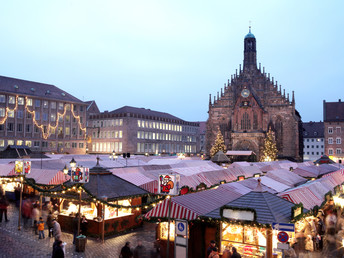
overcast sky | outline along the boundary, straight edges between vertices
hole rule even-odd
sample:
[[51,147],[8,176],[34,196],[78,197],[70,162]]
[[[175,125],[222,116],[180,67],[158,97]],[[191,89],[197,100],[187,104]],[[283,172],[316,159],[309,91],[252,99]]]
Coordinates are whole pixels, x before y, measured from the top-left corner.
[[243,61],[243,40],[248,31],[249,21],[252,21],[252,31],[257,41],[257,59],[288,93],[295,91],[296,106],[304,121],[319,121],[323,119],[323,100],[332,101],[344,100],[344,48],[343,17],[344,1],[301,1],[297,0],[265,1],[189,1],[182,0],[158,1],[72,0],[40,1],[13,0],[0,2],[0,75],[45,83],[53,84],[82,100],[95,100],[101,111],[115,109],[125,105],[148,108],[168,113],[189,121],[205,121],[207,117],[209,94],[215,95]]

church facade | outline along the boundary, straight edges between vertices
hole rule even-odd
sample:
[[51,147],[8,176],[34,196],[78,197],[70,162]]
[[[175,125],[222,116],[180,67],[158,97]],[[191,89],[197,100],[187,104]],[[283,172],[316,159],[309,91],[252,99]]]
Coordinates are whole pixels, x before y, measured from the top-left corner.
[[302,160],[302,126],[301,117],[295,107],[294,90],[291,97],[283,91],[274,78],[270,78],[270,74],[265,74],[265,68],[261,69],[261,65],[257,66],[256,38],[250,31],[244,38],[244,55],[243,70],[240,65],[239,73],[234,74],[221,91],[213,100],[210,94],[209,103],[209,117],[207,121],[206,141],[207,143],[206,149],[208,155],[215,140],[219,128],[224,138],[227,150],[251,150],[256,154],[258,159],[262,154],[262,150],[266,133],[270,127],[275,133],[276,141],[278,152],[278,157],[298,161]]

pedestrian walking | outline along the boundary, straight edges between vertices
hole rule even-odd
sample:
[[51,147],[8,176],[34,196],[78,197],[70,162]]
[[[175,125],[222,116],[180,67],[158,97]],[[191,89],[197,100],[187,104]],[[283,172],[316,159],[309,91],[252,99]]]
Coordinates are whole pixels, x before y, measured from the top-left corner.
[[9,203],[5,195],[3,194],[0,198],[0,222],[2,222],[2,218],[4,213],[5,221],[7,222],[9,221],[7,217],[7,208],[9,205]]
[[63,258],[65,257],[63,249],[63,242],[59,239],[55,240],[55,241],[53,245],[53,249],[52,258]]
[[28,222],[30,218],[31,214],[31,204],[29,200],[24,197],[24,199],[22,203],[22,216],[23,220],[24,228],[27,228]]
[[46,220],[47,224],[49,233],[48,234],[49,237],[53,237],[53,224],[52,219],[53,221],[53,215],[51,211],[49,211],[47,218],[47,222]]
[[130,242],[126,242],[125,246],[122,247],[120,255],[121,258],[132,258],[133,256],[133,252],[131,250],[130,246]]
[[38,224],[37,222],[38,226],[37,224],[39,235],[39,239],[43,239],[45,238],[44,231],[44,222],[42,217],[40,217],[39,220]]
[[61,239],[61,235],[62,235],[60,224],[56,221],[56,218],[53,218],[52,223],[53,221],[53,235],[55,238],[55,240]]
[[133,257],[136,258],[146,258],[147,256],[146,250],[144,246],[142,245],[142,241],[138,241],[138,243],[134,250],[134,254]]
[[40,212],[37,205],[35,204],[32,211],[32,217],[34,225],[33,224],[35,234],[38,235],[38,229],[37,225],[39,220],[40,214]]

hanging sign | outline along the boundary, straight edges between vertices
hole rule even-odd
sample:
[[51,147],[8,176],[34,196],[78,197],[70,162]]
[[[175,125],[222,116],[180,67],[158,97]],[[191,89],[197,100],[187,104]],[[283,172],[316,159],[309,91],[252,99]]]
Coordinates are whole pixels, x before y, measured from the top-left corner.
[[16,160],[15,163],[15,172],[16,174],[25,175],[30,173],[31,171],[31,161],[23,160]]
[[159,175],[159,186],[158,193],[161,194],[174,195],[178,195],[179,193],[179,187],[180,179],[180,175],[172,174],[161,174],[163,175]]
[[89,181],[89,168],[85,167],[76,167],[71,170],[71,182],[82,183],[88,183]]

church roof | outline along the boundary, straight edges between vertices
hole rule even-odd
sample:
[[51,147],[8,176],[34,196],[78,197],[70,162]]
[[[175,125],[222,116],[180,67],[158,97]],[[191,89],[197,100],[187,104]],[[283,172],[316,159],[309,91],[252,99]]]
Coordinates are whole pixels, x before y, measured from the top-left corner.
[[245,39],[248,38],[255,38],[254,34],[251,33],[251,29],[250,27],[249,32],[245,37]]

